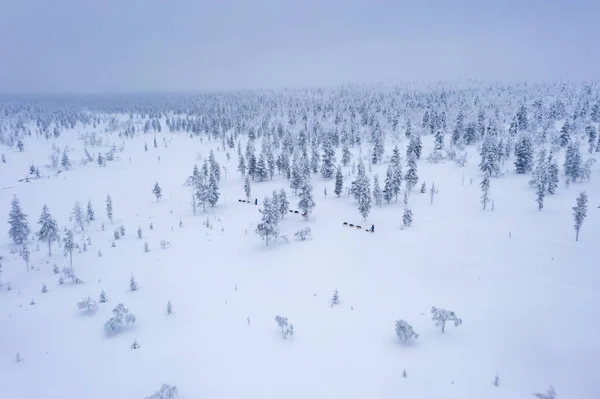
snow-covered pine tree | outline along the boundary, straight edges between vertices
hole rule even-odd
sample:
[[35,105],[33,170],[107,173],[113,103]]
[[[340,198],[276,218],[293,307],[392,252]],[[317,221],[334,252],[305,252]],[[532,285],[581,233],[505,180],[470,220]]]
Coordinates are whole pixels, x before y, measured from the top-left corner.
[[412,339],[418,339],[419,334],[415,333],[413,327],[407,322],[403,320],[397,320],[395,323],[395,330],[397,335],[403,343],[406,343]]
[[587,207],[588,197],[585,191],[582,191],[577,198],[575,207],[573,207],[574,226],[576,233],[576,241],[578,241],[580,230],[583,223],[587,215]]
[[217,162],[214,154],[211,148],[209,156],[209,174],[214,176],[217,183],[220,183],[221,177],[221,172],[219,163]]
[[570,143],[567,148],[565,156],[564,167],[565,174],[571,182],[575,182],[582,177],[582,159],[580,151],[580,147],[579,142],[575,141]]
[[445,331],[445,327],[446,323],[450,321],[454,322],[456,327],[462,324],[462,320],[456,316],[455,312],[440,308],[432,307],[431,312],[432,316],[432,320],[433,320],[436,326],[441,326],[443,334]]
[[113,209],[112,200],[110,194],[108,194],[106,198],[106,210],[107,216],[111,223],[113,222]]
[[73,232],[74,231],[65,229],[65,234],[63,240],[63,250],[65,255],[69,254],[70,262],[70,266],[72,269],[72,256],[73,250],[75,246],[74,241],[74,237]]
[[26,242],[30,231],[29,225],[27,219],[27,215],[23,213],[20,202],[16,196],[13,196],[11,203],[11,210],[9,214],[9,218],[8,222],[10,226],[8,234],[12,240],[15,245],[21,245]]
[[437,151],[441,151],[444,147],[444,132],[442,129],[438,129],[435,134],[434,139],[434,150]]
[[588,137],[588,152],[591,154],[594,150],[596,146],[597,133],[596,128],[592,125],[588,125],[585,129],[586,133]]
[[67,153],[66,148],[63,152],[63,153],[61,161],[61,166],[62,166],[64,170],[68,170],[71,168],[71,164]]
[[265,157],[264,153],[261,153],[259,157],[257,164],[256,162],[255,174],[255,178],[259,180],[259,181],[263,181],[267,179],[268,177],[268,173],[266,161],[266,157]]
[[26,264],[26,270],[29,271],[30,269],[29,267],[30,253],[29,249],[26,243],[24,243],[21,247],[19,251],[19,254]]
[[247,156],[248,167],[247,165],[246,171],[247,169],[247,174],[251,177],[252,181],[256,179],[257,161],[255,154],[252,152],[248,158]]
[[52,217],[49,212],[48,208],[46,204],[44,204],[40,218],[38,222],[40,226],[40,230],[38,232],[38,240],[41,241],[47,242],[49,247],[49,256],[53,255],[52,254],[51,249],[52,242],[58,241],[58,226],[56,221]]
[[481,203],[483,207],[483,210],[485,210],[490,199],[489,195],[490,189],[490,181],[489,174],[486,174],[480,185],[482,192],[482,194],[480,198],[481,199]]
[[402,217],[404,227],[410,227],[412,224],[413,218],[413,214],[411,209],[407,208],[405,208],[403,214],[403,219]]
[[241,178],[243,179],[247,177],[246,172],[247,167],[246,166],[246,162],[244,156],[240,152],[239,157],[238,165],[237,169],[240,173],[241,174]]
[[289,206],[290,204],[288,198],[287,200],[287,195],[284,189],[282,187],[279,192],[279,208],[278,210],[281,216],[282,219],[286,213],[289,211]]
[[559,145],[564,148],[565,147],[571,142],[570,134],[571,128],[571,124],[570,126],[569,120],[566,120],[562,127],[560,131],[559,140]]
[[531,140],[527,137],[522,137],[516,145],[515,150],[516,159],[514,165],[515,163],[516,173],[523,174],[531,171],[533,162],[533,150]]
[[89,200],[87,206],[86,221],[89,225],[90,222],[95,220],[95,214],[92,207],[91,200]]
[[481,157],[480,166],[479,164],[480,169],[484,174],[489,173],[491,177],[491,175],[498,175],[500,172],[500,168],[499,163],[500,157],[498,153],[500,148],[498,144],[496,134],[485,134],[480,153]]
[[334,194],[336,194],[339,198],[341,194],[343,189],[343,175],[340,164],[338,166],[336,172],[335,179],[335,183]]
[[390,203],[394,196],[394,183],[393,168],[394,168],[392,163],[390,163],[387,168],[385,182],[384,181],[383,197],[387,203]]
[[245,177],[244,185],[244,189],[246,197],[247,200],[249,201],[251,197],[251,187],[249,175]]
[[79,202],[76,202],[73,207],[72,212],[72,217],[75,222],[76,228],[77,226],[81,229],[82,233],[84,230],[84,226],[83,219],[84,219],[82,207],[80,206]]
[[380,207],[381,207],[383,198],[383,194],[379,184],[379,180],[378,175],[374,175],[373,192],[373,200],[376,202],[374,203]]
[[555,157],[552,151],[549,155],[546,163],[547,177],[548,184],[547,189],[549,194],[554,195],[558,186],[559,180],[559,169],[558,164]]
[[538,179],[536,185],[536,202],[538,205],[538,209],[540,212],[543,208],[545,195],[546,193],[546,184],[545,179]]
[[208,186],[208,196],[207,200],[211,207],[214,207],[217,203],[219,199],[220,195],[218,184],[218,182],[216,174],[212,173],[211,173],[209,177]]
[[349,148],[349,147],[348,143],[344,143],[343,147],[342,148],[342,157],[341,162],[343,166],[348,166],[350,163],[352,156],[352,154]]
[[406,190],[410,193],[414,188],[418,182],[417,166],[416,161],[416,156],[414,152],[411,152],[408,157],[407,164],[407,172],[404,178],[406,182]]
[[261,222],[257,224],[255,232],[259,235],[266,241],[266,245],[268,246],[269,240],[272,236],[274,238],[279,234],[278,225],[278,210],[274,208],[272,203],[272,199],[267,196],[263,199],[262,208],[260,211],[261,215]]
[[316,204],[315,203],[313,195],[313,188],[309,177],[305,177],[300,187],[298,207],[303,213],[303,216],[307,219],[314,208]]
[[162,190],[157,181],[156,181],[154,186],[152,190],[152,192],[155,196],[158,202],[161,199],[162,195]]
[[332,146],[331,140],[328,137],[323,144],[323,150],[321,170],[322,177],[326,179],[332,178],[335,170],[335,162],[336,160],[335,151]]
[[311,141],[311,151],[310,166],[310,170],[314,173],[318,173],[319,169],[320,156],[319,155],[319,148],[318,144],[316,140]]

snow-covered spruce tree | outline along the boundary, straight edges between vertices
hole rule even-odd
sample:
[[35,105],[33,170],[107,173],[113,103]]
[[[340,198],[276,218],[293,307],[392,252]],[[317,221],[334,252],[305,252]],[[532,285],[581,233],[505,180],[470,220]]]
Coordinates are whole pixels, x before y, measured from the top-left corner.
[[113,222],[113,209],[112,200],[110,194],[106,196],[106,210],[107,216],[111,223]]
[[245,159],[242,153],[239,153],[239,158],[237,170],[239,171],[242,179],[247,178],[246,169],[247,171],[246,163]]
[[497,373],[494,379],[493,384],[494,386],[498,387],[499,385],[499,374]]
[[79,203],[80,202],[76,202],[73,207],[72,212],[72,217],[75,223],[75,226],[80,228],[83,233],[84,230],[84,222],[83,224],[84,217],[82,208]]
[[587,206],[588,198],[586,192],[582,191],[577,198],[575,207],[573,207],[574,226],[576,233],[576,241],[578,241],[580,230],[583,223],[587,215]]
[[480,198],[482,206],[483,206],[483,210],[486,210],[487,205],[490,200],[490,181],[489,174],[486,174],[480,185],[482,192],[482,194]]
[[582,177],[582,159],[580,151],[580,146],[579,142],[571,142],[568,146],[566,151],[564,165],[564,171],[566,175],[570,182],[575,182]]
[[371,204],[372,200],[370,184],[371,184],[369,179],[366,175],[364,171],[364,167],[360,168],[361,163],[359,166],[359,171],[356,182],[354,187],[355,191],[354,195],[358,203],[358,210],[365,221],[368,216],[371,209]]
[[312,173],[318,173],[319,169],[320,160],[319,151],[319,146],[317,141],[313,140],[311,143],[311,152],[310,165],[310,169]]
[[497,176],[500,172],[500,166],[499,164],[500,156],[498,152],[501,147],[498,144],[497,138],[496,134],[489,133],[484,136],[480,154],[481,158],[479,167],[482,172]]
[[274,211],[278,218],[280,217],[280,203],[279,194],[277,190],[273,190],[271,197],[271,201]]
[[435,152],[443,150],[444,146],[444,132],[442,129],[438,129],[435,134],[434,139],[434,148]]
[[445,310],[440,308],[432,307],[431,312],[432,316],[432,320],[433,320],[436,326],[442,326],[442,333],[446,332],[445,329],[446,322],[454,322],[455,326],[458,326],[462,324],[462,320],[456,316],[456,314],[452,311]]
[[433,182],[431,187],[430,190],[430,204],[433,204],[435,195],[438,193],[438,190],[436,186],[435,187],[435,182]]
[[403,214],[403,219],[402,217],[404,227],[409,227],[412,225],[413,219],[413,215],[412,210],[408,209],[410,208],[405,208]]
[[99,302],[102,303],[103,303],[107,302],[107,297],[104,291],[105,290],[102,290],[100,295],[99,296]]
[[413,339],[418,339],[419,334],[415,333],[412,326],[406,321],[400,319],[395,322],[395,330],[397,335],[403,343],[407,343],[409,341]]
[[209,159],[209,171],[210,175],[214,176],[215,179],[217,183],[220,183],[221,177],[221,172],[219,163],[217,162],[214,154],[212,149],[210,150]]
[[326,179],[332,178],[335,170],[335,164],[336,160],[335,151],[332,146],[331,140],[328,137],[323,144],[323,152],[321,170],[322,177]]
[[158,201],[161,199],[162,195],[162,190],[157,181],[156,181],[154,186],[152,190],[152,192]]
[[553,387],[554,386],[550,386],[547,391],[547,392],[543,394],[541,393],[535,393],[532,395],[539,399],[556,399],[557,397],[556,393]]
[[138,239],[141,239],[143,234],[141,233],[143,233],[141,227],[138,227],[137,232]]
[[330,302],[330,306],[332,307],[339,304],[339,294],[337,288],[335,289]]
[[171,315],[172,313],[172,305],[170,301],[170,299],[167,303],[166,309],[166,313],[167,315]]
[[267,247],[271,237],[276,238],[279,232],[278,227],[278,215],[279,211],[273,207],[272,199],[266,196],[263,201],[263,206],[260,211],[261,215],[261,222],[257,224],[255,231],[261,238],[265,239]]
[[85,313],[91,313],[95,312],[98,308],[97,302],[93,300],[88,296],[87,298],[83,298],[82,301],[78,302],[77,305],[78,310]]
[[559,145],[564,148],[565,147],[571,142],[570,132],[571,130],[571,126],[568,119],[567,119],[560,130],[559,141]]
[[345,143],[342,148],[342,157],[341,162],[343,166],[347,166],[349,165],[352,158],[352,154],[349,148],[348,143]]
[[588,152],[591,154],[594,150],[596,146],[597,134],[596,128],[592,125],[588,125],[585,129],[586,133],[588,137]]
[[342,192],[343,188],[343,175],[340,164],[338,166],[336,172],[335,179],[335,183],[334,194],[336,194],[339,198]]
[[298,207],[303,213],[303,216],[308,220],[309,215],[316,206],[313,196],[313,188],[309,178],[306,176],[301,184],[300,189]]
[[531,141],[528,137],[522,137],[516,145],[515,150],[515,154],[516,158],[515,163],[516,173],[523,174],[531,171],[533,162],[533,149]]
[[132,276],[130,280],[129,285],[131,291],[137,291],[138,287],[138,285],[133,275]]
[[27,221],[27,215],[23,213],[20,203],[17,197],[14,195],[11,204],[11,210],[9,214],[8,222],[10,226],[8,234],[12,240],[15,245],[21,245],[26,242],[30,231],[29,225]]
[[68,170],[71,168],[71,164],[67,153],[66,148],[63,152],[63,153],[61,161],[61,165],[64,170]]
[[545,196],[546,192],[546,184],[545,179],[538,179],[537,183],[536,184],[536,202],[538,206],[538,210],[540,211],[543,209]]
[[279,197],[278,195],[279,201],[279,207],[278,211],[281,216],[282,219],[286,213],[289,211],[289,207],[290,203],[288,199],[287,200],[287,195],[284,189],[282,187],[279,192]]
[[294,329],[294,328],[292,324],[288,324],[288,320],[287,317],[283,317],[278,315],[274,318],[277,324],[281,329],[281,333],[284,339],[286,339],[288,335],[293,337]]
[[19,252],[20,257],[25,261],[26,265],[26,270],[29,271],[29,267],[30,253],[29,249],[26,244],[23,244],[20,249]]
[[388,204],[394,197],[394,186],[393,165],[390,163],[388,166],[386,173],[386,176],[384,184],[383,194],[383,198]]
[[104,328],[107,335],[111,335],[116,333],[120,331],[125,324],[134,324],[136,321],[135,315],[129,312],[129,310],[120,302],[112,311],[114,316],[108,320],[104,325]]
[[420,188],[420,193],[422,194],[426,193],[426,182],[422,182],[421,189]]
[[95,214],[92,207],[91,200],[89,200],[87,206],[86,221],[89,225],[90,222],[95,220]]
[[176,397],[178,393],[176,386],[174,386],[167,384],[163,384],[160,389],[153,394],[144,398],[145,399],[172,399]]
[[373,201],[374,199],[376,206],[377,204],[380,208],[382,206],[383,194],[379,184],[379,180],[378,175],[374,175],[373,192]]
[[263,181],[267,179],[269,175],[268,176],[267,164],[265,154],[261,153],[258,160],[256,164],[255,171],[254,175],[256,180]]
[[40,230],[38,232],[38,240],[43,241],[48,243],[49,251],[49,256],[53,255],[52,254],[51,247],[52,243],[59,240],[58,233],[58,226],[56,222],[52,217],[49,212],[47,205],[43,205],[42,213],[38,222],[40,226]]
[[251,188],[250,179],[247,175],[245,178],[244,184],[244,188],[245,194],[247,200],[250,201],[251,195]]
[[74,237],[73,232],[74,231],[65,229],[63,241],[63,250],[65,255],[69,254],[70,264],[71,269],[72,267],[72,256],[73,250],[75,246],[74,241]]
[[408,155],[407,166],[407,172],[404,178],[406,182],[406,190],[410,193],[414,188],[418,182],[417,166],[416,162],[416,158],[413,151]]
[[559,169],[558,164],[555,157],[553,153],[551,152],[548,157],[546,164],[547,178],[547,182],[548,184],[547,189],[549,194],[554,195],[558,186],[559,180]]
[[219,199],[220,195],[217,178],[215,174],[211,174],[209,177],[208,184],[208,202],[212,208],[213,207],[217,204],[217,203]]

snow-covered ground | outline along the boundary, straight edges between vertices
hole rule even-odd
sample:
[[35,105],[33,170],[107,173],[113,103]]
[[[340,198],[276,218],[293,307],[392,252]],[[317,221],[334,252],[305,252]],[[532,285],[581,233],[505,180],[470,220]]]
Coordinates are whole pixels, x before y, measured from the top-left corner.
[[[101,168],[94,162],[57,174],[41,168],[48,160],[52,143],[74,149],[69,154],[74,164],[85,157],[76,129],[63,131],[59,139],[26,138],[24,151],[2,147],[8,163],[0,164],[0,225],[8,231],[7,218],[13,194],[19,198],[33,231],[45,203],[61,228],[75,226],[69,219],[74,202],[93,204],[97,219],[76,235],[76,241],[92,240],[85,253],[73,253],[73,267],[85,284],[59,284],[52,265],[67,266],[70,260],[55,243],[52,258],[47,255],[47,244],[31,242],[30,272],[4,232],[0,237],[3,286],[0,290],[0,397],[8,399],[77,398],[95,399],[141,398],[157,390],[164,382],[177,386],[180,398],[399,398],[424,399],[527,398],[554,385],[559,398],[600,398],[600,256],[600,186],[597,182],[561,184],[556,195],[547,196],[543,211],[538,211],[528,176],[514,174],[511,160],[503,167],[504,177],[491,179],[494,210],[481,210],[479,156],[473,147],[465,170],[451,162],[432,165],[423,158],[418,163],[420,181],[409,200],[415,218],[412,227],[402,229],[403,198],[373,209],[366,222],[357,214],[355,201],[344,193],[340,199],[333,194],[334,181],[312,175],[316,207],[309,220],[290,212],[280,224],[281,234],[287,235],[289,243],[281,238],[267,246],[255,232],[261,200],[275,189],[286,188],[293,210],[298,205],[287,180],[277,174],[273,180],[252,183],[252,198],[259,198],[259,206],[237,202],[245,196],[234,148],[229,162],[217,143],[180,133],[156,133],[158,148],[152,146],[153,133],[128,139],[107,135],[116,145],[126,144],[118,159]],[[222,178],[219,205],[193,217],[190,202],[192,190],[182,184],[211,149],[227,172]],[[120,302],[138,318],[136,323],[113,336],[106,336],[103,326]],[[571,209],[581,189],[589,193],[588,215],[576,243]],[[444,333],[431,321],[431,306],[454,310],[464,323],[460,326],[448,325]],[[400,318],[411,323],[420,337],[407,346],[399,342],[393,323]],[[102,289],[109,299],[93,314],[82,314],[75,304],[88,295],[97,301]],[[283,339],[274,319],[276,315],[286,316],[294,326],[294,336]],[[20,183],[30,164],[38,165],[46,178]],[[420,182],[434,183],[440,191],[431,205],[429,193],[419,194]],[[293,233],[306,226],[312,229],[312,240],[296,241]],[[113,200],[114,224],[106,218],[105,199],[109,193]],[[386,162],[373,166],[369,174],[385,179]],[[376,227],[374,234],[344,226],[344,222]],[[112,247],[114,229],[123,224],[127,234]],[[163,198],[158,202],[150,191],[157,180],[162,188]],[[331,308],[329,300],[337,287],[341,303]],[[424,136],[425,155],[432,146],[433,136]],[[132,274],[140,287],[136,292],[128,289]],[[167,301],[172,302],[173,314],[166,315]],[[161,249],[160,241],[170,241],[170,248]],[[138,226],[144,231],[142,240],[135,235]],[[385,155],[391,155],[392,144],[387,143]],[[135,338],[141,348],[130,349]],[[498,373],[499,387],[492,383]]]

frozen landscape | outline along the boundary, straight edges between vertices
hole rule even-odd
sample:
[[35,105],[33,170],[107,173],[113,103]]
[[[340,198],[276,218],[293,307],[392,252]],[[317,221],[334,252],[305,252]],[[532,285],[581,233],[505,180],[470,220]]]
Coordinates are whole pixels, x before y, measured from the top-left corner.
[[598,83],[508,85],[468,82],[431,85],[350,86],[325,89],[178,95],[91,97],[86,100],[50,97],[5,99],[0,103],[0,224],[5,229],[0,238],[0,375],[2,398],[144,398],[168,384],[155,398],[339,398],[519,398],[539,393],[540,398],[600,398],[599,271],[600,191],[598,166],[600,107]]

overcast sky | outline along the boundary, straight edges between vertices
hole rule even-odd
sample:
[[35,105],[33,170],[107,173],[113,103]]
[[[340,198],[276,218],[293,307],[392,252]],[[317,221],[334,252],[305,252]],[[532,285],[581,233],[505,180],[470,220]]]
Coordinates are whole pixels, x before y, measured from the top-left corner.
[[563,79],[586,80],[599,78],[600,68],[600,0],[442,0],[436,1],[326,0],[0,0],[0,93],[179,91],[330,85],[352,83],[454,80],[464,78],[514,81],[519,80]]

